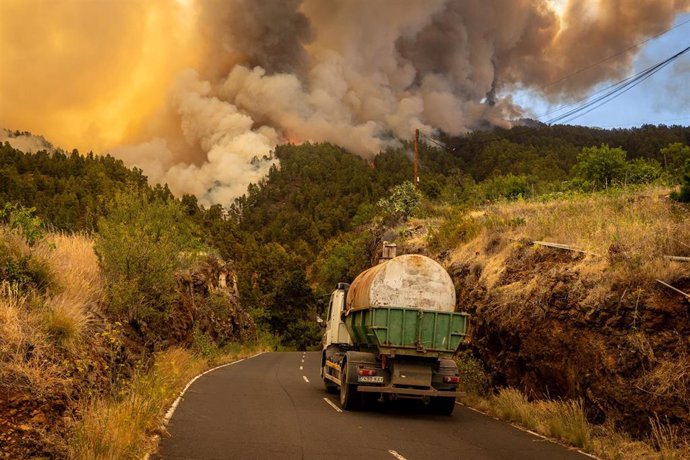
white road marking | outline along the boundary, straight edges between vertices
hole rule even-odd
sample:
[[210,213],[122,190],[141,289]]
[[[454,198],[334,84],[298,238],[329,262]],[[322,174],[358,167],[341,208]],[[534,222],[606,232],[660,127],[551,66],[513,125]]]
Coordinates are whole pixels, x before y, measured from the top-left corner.
[[[184,395],[191,385],[198,379],[202,376],[209,373],[221,368],[233,365],[260,355],[265,352],[260,352],[251,356],[218,366],[201,373],[189,381],[168,410],[163,418],[162,427],[165,428],[174,414],[175,411],[182,399]],[[144,457],[145,460],[147,460],[150,458],[150,454],[147,453]]]
[[301,367],[298,369],[303,370],[303,366],[299,366]]
[[[239,359],[239,360],[229,363],[215,367],[204,372],[196,376],[189,381],[176,399],[171,406],[167,412],[164,417],[164,425],[168,425],[167,424],[173,415],[183,396],[190,386],[198,379],[202,376],[209,373],[221,368],[236,364],[245,360],[246,359]],[[258,355],[254,355],[253,357]]]
[[302,376],[306,383],[309,383],[309,381],[307,377],[306,376]]
[[[513,427],[521,431],[526,432],[534,436],[547,441],[561,446],[569,450],[577,452],[585,456],[598,460],[598,457],[594,456],[575,447],[570,446],[559,441],[545,436],[520,426],[513,423],[508,423]],[[466,407],[468,409],[491,418],[498,421],[503,421],[498,418],[494,417],[489,414],[459,402],[456,402],[456,404]]]
[[[236,364],[245,360],[250,359],[265,353],[266,352],[260,352],[251,356],[218,366],[201,373],[189,381],[168,410],[163,419],[162,428],[166,427],[173,415],[177,407],[181,401],[185,393],[188,389],[196,380],[202,376],[218,369]],[[143,458],[145,460],[149,460],[151,454],[146,453]],[[155,435],[151,439],[155,440],[159,436]]]
[[388,450],[389,453],[394,457],[399,460],[407,460],[406,458],[394,450]]
[[326,397],[324,397],[323,400],[332,407],[335,411],[339,413],[343,411],[335,404],[332,401]]

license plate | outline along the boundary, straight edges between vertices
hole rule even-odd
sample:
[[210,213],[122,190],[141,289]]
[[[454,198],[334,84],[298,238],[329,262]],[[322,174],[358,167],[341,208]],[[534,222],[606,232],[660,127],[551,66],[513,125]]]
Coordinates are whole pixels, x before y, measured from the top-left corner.
[[358,376],[358,382],[367,383],[383,383],[384,381],[384,377],[382,376]]

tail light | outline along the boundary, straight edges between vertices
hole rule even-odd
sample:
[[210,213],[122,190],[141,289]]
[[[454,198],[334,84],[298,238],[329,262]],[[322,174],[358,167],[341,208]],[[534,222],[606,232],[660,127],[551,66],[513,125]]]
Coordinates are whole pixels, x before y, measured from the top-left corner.
[[359,369],[358,371],[358,375],[363,376],[372,376],[376,375],[376,370],[372,369]]
[[443,378],[443,382],[446,383],[451,383],[455,384],[459,383],[460,380],[458,376],[444,376]]

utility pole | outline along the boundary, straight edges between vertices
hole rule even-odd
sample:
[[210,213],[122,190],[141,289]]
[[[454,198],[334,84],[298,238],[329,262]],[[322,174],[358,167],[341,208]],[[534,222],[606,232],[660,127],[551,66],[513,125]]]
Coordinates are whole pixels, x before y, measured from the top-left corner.
[[419,133],[419,129],[415,130],[414,154],[414,174],[413,181],[416,188],[419,188],[418,164],[418,155]]

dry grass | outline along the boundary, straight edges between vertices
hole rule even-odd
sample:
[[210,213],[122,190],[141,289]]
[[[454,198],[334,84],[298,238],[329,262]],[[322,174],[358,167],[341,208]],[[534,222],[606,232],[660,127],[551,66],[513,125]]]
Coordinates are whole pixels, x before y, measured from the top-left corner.
[[103,283],[96,255],[93,248],[93,242],[90,237],[82,234],[67,235],[61,234],[52,234],[35,251],[47,260],[64,294],[75,304],[87,310],[96,308],[98,302],[102,299],[103,291]]
[[99,399],[86,403],[82,418],[79,422],[70,445],[70,456],[79,459],[109,459],[140,458],[151,446],[150,433],[158,427],[165,408],[176,396],[178,391],[191,377],[200,372],[205,364],[187,351],[180,349],[171,349],[158,355],[151,370],[134,378],[125,396],[121,400]]
[[643,374],[636,382],[637,387],[658,398],[675,398],[680,400],[690,406],[690,358],[686,355],[681,353],[678,357],[674,357],[674,359],[659,359],[654,362],[656,364],[653,369]]
[[55,234],[46,239],[37,249],[37,253],[47,260],[48,264],[55,275],[59,288],[55,294],[49,296],[43,316],[43,322],[48,333],[58,346],[70,350],[75,349],[98,309],[103,295],[103,284],[97,259],[93,249],[93,241],[85,235],[71,235]]
[[[643,306],[658,289],[657,278],[670,283],[687,276],[687,265],[666,259],[664,255],[690,255],[690,228],[687,208],[671,201],[663,189],[653,187],[644,190],[588,195],[577,195],[550,201],[520,201],[489,206],[480,213],[467,213],[447,221],[430,238],[429,245],[443,244],[437,250],[454,249],[447,261],[448,266],[471,266],[474,279],[468,279],[467,285],[483,286],[496,308],[481,313],[507,327],[526,321],[538,321],[545,312],[547,300],[552,293],[548,288],[555,280],[556,258],[567,263],[567,274],[576,278],[568,287],[570,299],[584,309],[597,309],[618,304]],[[525,244],[532,241],[546,241],[565,244],[591,253],[586,255],[564,250]],[[635,310],[630,327],[634,330],[640,327],[643,312]],[[505,277],[509,266],[521,273],[511,279]],[[541,271],[531,271],[534,264],[545,261]]]
[[[82,417],[77,424],[70,442],[70,457],[76,459],[135,459],[155,450],[157,441],[151,435],[161,432],[161,423],[166,410],[191,378],[210,366],[208,361],[184,349],[173,348],[157,355],[152,369],[135,377],[124,396],[119,399],[100,399],[91,401],[83,407]],[[216,359],[216,363],[231,362],[260,351],[262,347],[238,347],[232,352]]]
[[[66,354],[78,357],[83,340],[102,295],[102,287],[99,270],[91,241],[85,236],[51,235],[32,249],[19,238],[6,238],[7,250],[28,259],[28,277],[35,266],[49,273],[39,273],[36,277],[51,279],[43,291],[29,289],[4,283],[0,289],[0,385],[11,391],[27,391],[33,394],[43,394],[69,384],[69,363],[64,358]],[[3,231],[3,235],[10,236]]]
[[519,201],[488,206],[482,213],[468,214],[460,226],[459,233],[466,233],[469,219],[484,228],[477,237],[471,238],[469,246],[475,246],[458,252],[456,259],[471,254],[474,260],[478,248],[485,248],[490,240],[497,237],[510,241],[547,241],[565,244],[599,255],[599,258],[587,257],[584,263],[592,264],[609,259],[620,271],[644,281],[657,279],[671,280],[684,274],[687,267],[664,259],[663,255],[687,255],[690,250],[686,245],[690,238],[690,227],[687,223],[687,211],[669,199],[667,189],[654,187],[639,191],[619,191],[615,193],[587,195],[577,195],[545,202],[533,201]]
[[467,395],[462,398],[464,403],[503,420],[509,421],[553,439],[579,448],[600,458],[614,460],[677,460],[690,458],[690,447],[679,438],[676,428],[657,417],[650,420],[652,435],[648,442],[635,441],[611,426],[593,426],[587,420],[581,402],[572,400],[558,401],[529,401],[523,393],[515,389],[508,388],[500,391],[497,395],[486,398],[476,395]]
[[67,380],[64,376],[64,371],[55,358],[55,354],[51,343],[41,325],[39,317],[31,312],[31,304],[37,302],[28,295],[21,293],[17,287],[4,283],[0,287],[0,386],[12,391],[27,391],[33,394],[41,395],[66,384]]
[[490,412],[502,419],[517,423],[527,428],[583,449],[588,449],[591,445],[591,427],[586,418],[581,401],[540,401],[531,403],[523,393],[515,389],[508,388],[500,391],[497,395],[490,398],[489,403]]
[[541,422],[546,427],[542,429],[551,437],[562,440],[569,444],[576,446],[583,449],[590,449],[591,445],[592,431],[591,426],[587,420],[581,401],[541,401],[536,404],[537,411],[540,415]]
[[660,460],[678,460],[690,458],[690,447],[679,439],[677,428],[666,421],[662,421],[657,415],[653,418],[650,418],[650,424],[652,428],[652,438],[658,450]]
[[[538,324],[545,315],[556,317],[564,312],[586,322],[588,313],[593,312],[619,320],[604,325],[601,339],[588,338],[587,348],[612,368],[624,349],[640,361],[639,374],[623,383],[636,387],[642,401],[658,402],[660,407],[679,407],[681,412],[690,400],[690,360],[682,348],[683,340],[650,333],[650,305],[671,309],[675,307],[662,303],[656,278],[673,283],[688,277],[688,265],[667,260],[664,255],[690,256],[690,227],[687,207],[668,200],[668,189],[652,187],[641,190],[618,191],[589,195],[575,195],[544,201],[520,201],[489,206],[479,212],[450,216],[439,233],[444,243],[438,250],[454,249],[446,263],[457,272],[461,292],[476,300],[473,305],[475,315],[495,330],[515,331],[517,327]],[[690,452],[675,430],[678,416],[672,421],[655,419],[650,422],[652,437],[646,442],[635,441],[611,426],[589,426],[579,401],[531,402],[516,390],[504,390],[496,396],[485,398],[476,395],[469,398],[468,404],[546,435],[580,447],[602,458],[619,459],[690,458]],[[591,253],[587,255],[528,244],[532,241],[546,241],[565,244]],[[574,329],[558,330],[558,323],[550,323],[552,336],[577,343]],[[612,331],[621,333],[615,342],[606,336]],[[668,343],[679,343],[676,349]]]

